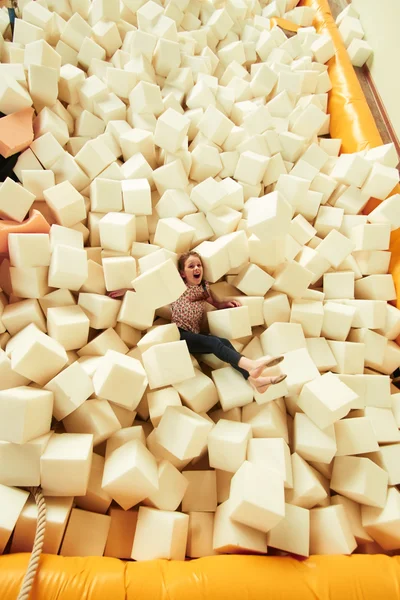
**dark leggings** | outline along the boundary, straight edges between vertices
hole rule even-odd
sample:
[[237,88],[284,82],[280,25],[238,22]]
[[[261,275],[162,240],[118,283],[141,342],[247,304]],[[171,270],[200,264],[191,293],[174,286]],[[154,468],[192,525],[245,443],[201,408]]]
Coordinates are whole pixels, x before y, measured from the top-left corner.
[[238,364],[242,356],[227,339],[211,335],[206,335],[195,333],[179,328],[180,335],[180,339],[186,341],[190,353],[194,355],[197,354],[213,354],[218,358],[223,361],[230,364],[231,366],[242,374],[245,379],[249,379],[249,373],[245,370],[240,368]]

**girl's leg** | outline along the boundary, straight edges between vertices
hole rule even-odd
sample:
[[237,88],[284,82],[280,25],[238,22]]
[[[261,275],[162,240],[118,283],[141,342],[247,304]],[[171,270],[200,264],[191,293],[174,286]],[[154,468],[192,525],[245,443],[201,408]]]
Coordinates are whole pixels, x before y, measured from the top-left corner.
[[216,336],[199,334],[180,329],[179,328],[181,340],[185,340],[187,344],[190,353],[195,354],[204,354],[211,353],[221,360],[228,363],[242,374],[246,380],[249,376],[249,372],[239,367],[238,364],[242,357],[239,352],[237,352],[228,340]]

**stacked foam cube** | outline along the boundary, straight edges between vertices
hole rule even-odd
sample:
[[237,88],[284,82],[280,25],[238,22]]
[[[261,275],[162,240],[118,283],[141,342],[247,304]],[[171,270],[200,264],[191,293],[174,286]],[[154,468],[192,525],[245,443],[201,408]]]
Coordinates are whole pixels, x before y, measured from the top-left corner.
[[348,53],[353,66],[362,67],[372,55],[373,51],[371,47],[364,38],[365,34],[359,18],[359,14],[355,7],[350,3],[344,10],[340,12],[336,19],[336,23]]
[[[341,140],[328,138],[327,93],[332,88],[325,63],[335,54],[332,41],[312,28],[313,11],[290,0],[228,0],[225,4],[182,0],[161,3],[127,0],[20,1],[21,12],[11,40],[6,11],[1,13],[0,110],[8,114],[33,105],[35,139],[15,165],[20,184],[8,179],[0,186],[0,215],[20,223],[33,210],[39,210],[51,224],[50,234],[9,234],[9,256],[0,267],[0,388],[0,551],[30,551],[33,540],[37,511],[25,488],[41,484],[48,503],[45,552],[67,555],[103,555],[136,559],[200,557],[220,553],[267,553],[267,547],[303,556],[400,548],[400,432],[400,395],[389,376],[400,364],[400,311],[389,303],[397,297],[390,273],[389,233],[400,225],[400,195],[390,195],[398,182],[397,157],[392,144],[354,154],[340,154]],[[227,337],[246,358],[284,354],[281,369],[288,379],[259,395],[235,370],[212,355],[191,356],[167,308],[186,289],[176,267],[178,254],[191,248],[200,253],[215,298],[238,298],[241,308],[207,312],[210,333]],[[269,19],[283,15],[302,27],[290,38]],[[360,214],[371,196],[383,201],[368,217]],[[106,292],[127,287],[124,299],[111,299]]]

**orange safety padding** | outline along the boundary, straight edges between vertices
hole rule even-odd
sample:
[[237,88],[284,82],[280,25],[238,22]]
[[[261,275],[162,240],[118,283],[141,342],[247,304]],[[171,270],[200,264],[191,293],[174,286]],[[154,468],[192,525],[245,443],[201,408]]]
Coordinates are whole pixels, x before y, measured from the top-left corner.
[[[400,557],[389,557],[381,555],[327,556],[316,556],[304,561],[286,557],[220,556],[185,562],[152,561],[126,564],[116,559],[104,558],[67,558],[49,555],[42,557],[30,600],[365,600],[398,600],[400,584]],[[0,561],[0,600],[16,600],[29,557],[25,554],[3,556]]]
[[[179,562],[155,561],[136,563],[128,563],[108,558],[68,558],[53,556],[43,556],[30,600],[189,600],[328,600],[400,600],[400,557],[355,555],[350,557],[336,556],[314,556],[301,562],[287,557],[225,556],[213,557],[183,563]],[[331,115],[331,136],[343,139],[343,152],[352,152],[381,145],[382,141],[330,12],[327,0],[305,0],[303,4],[315,7],[317,11],[315,25],[318,31],[327,31],[335,43],[336,56],[329,61],[329,73],[334,86],[328,101]],[[16,600],[28,563],[29,555],[21,554],[0,557],[0,600]],[[392,257],[391,270],[396,283],[400,281],[400,235],[398,229],[392,236]],[[278,20],[280,26],[295,32],[296,28]]]
[[8,235],[11,233],[49,233],[50,229],[50,225],[41,213],[37,210],[33,210],[31,216],[21,223],[10,220],[0,220],[0,255],[8,254]]
[[34,139],[33,124],[34,109],[30,107],[0,118],[0,153],[3,157],[7,158],[18,152],[20,152],[28,148]]

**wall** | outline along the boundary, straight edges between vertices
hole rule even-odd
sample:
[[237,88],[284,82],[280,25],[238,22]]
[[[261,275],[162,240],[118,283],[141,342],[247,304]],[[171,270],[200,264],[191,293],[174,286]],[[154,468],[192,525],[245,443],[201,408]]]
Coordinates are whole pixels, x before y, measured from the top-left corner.
[[384,104],[398,139],[400,139],[400,91],[399,72],[400,50],[400,0],[353,0],[352,5],[360,14],[360,20],[365,32],[365,39],[373,49],[374,53],[367,63],[375,84]]

